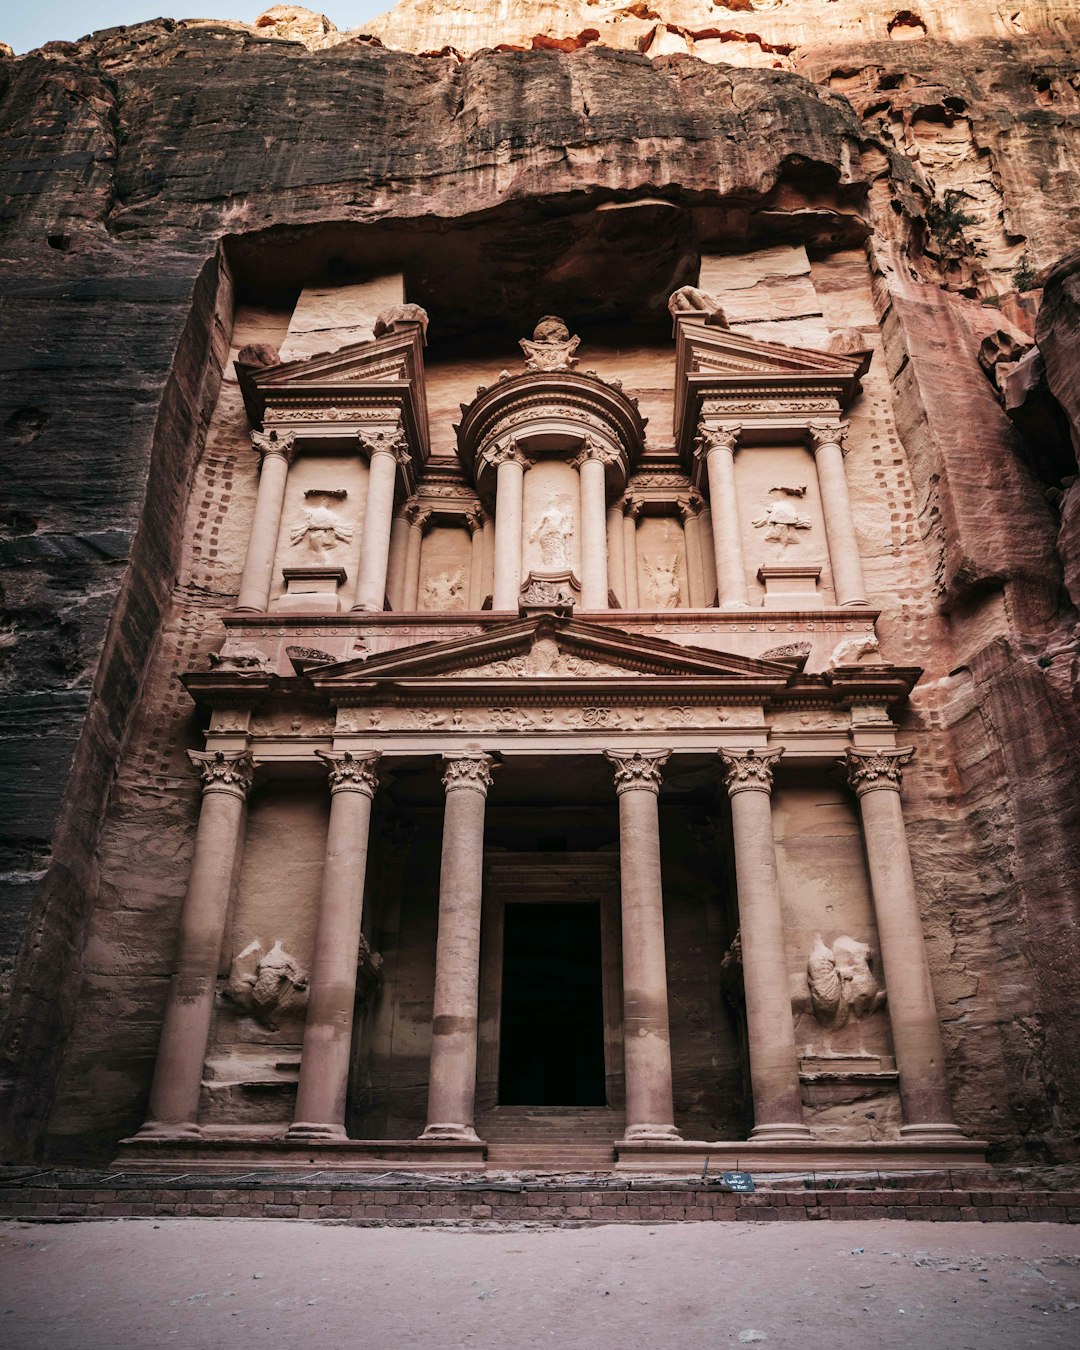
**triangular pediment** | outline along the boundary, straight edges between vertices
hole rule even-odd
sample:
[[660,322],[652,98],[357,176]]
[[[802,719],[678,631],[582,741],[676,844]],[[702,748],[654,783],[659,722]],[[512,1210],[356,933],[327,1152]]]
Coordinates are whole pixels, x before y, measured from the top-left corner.
[[727,376],[738,382],[749,377],[796,379],[830,379],[845,383],[858,379],[868,366],[868,353],[841,354],[808,348],[797,348],[757,339],[714,326],[681,325],[679,336],[681,365],[686,375],[700,374]]
[[446,680],[577,681],[621,682],[627,679],[681,680],[695,678],[776,689],[784,686],[796,672],[795,664],[749,658],[637,635],[568,618],[545,615],[495,624],[481,633],[454,640],[422,644],[318,669],[310,674],[317,687],[327,694],[354,683]]
[[295,391],[335,388],[345,385],[382,384],[410,379],[414,376],[420,355],[421,342],[419,332],[392,333],[379,338],[342,347],[335,351],[262,368],[250,374],[251,383],[265,394],[285,390]]

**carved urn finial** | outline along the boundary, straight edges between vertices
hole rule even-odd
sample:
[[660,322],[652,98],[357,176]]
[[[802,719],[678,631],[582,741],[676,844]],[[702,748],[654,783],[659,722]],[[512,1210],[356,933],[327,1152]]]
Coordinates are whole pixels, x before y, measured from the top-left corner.
[[580,336],[571,336],[565,322],[560,317],[548,315],[541,318],[534,329],[532,340],[522,338],[519,343],[526,357],[525,365],[527,371],[540,372],[569,371],[578,363],[574,355],[580,343]]

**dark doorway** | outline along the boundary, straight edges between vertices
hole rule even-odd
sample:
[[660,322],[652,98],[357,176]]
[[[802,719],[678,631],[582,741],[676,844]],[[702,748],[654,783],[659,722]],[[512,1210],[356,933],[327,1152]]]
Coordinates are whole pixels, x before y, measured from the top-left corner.
[[499,1104],[520,1106],[606,1106],[602,991],[600,905],[595,903],[508,903],[505,908],[503,977],[499,1074]]

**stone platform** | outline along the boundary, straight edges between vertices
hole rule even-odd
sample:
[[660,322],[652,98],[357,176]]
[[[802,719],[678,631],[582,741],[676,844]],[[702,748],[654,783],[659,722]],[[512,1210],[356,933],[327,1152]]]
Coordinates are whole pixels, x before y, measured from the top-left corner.
[[986,1168],[954,1174],[949,1170],[911,1173],[777,1174],[759,1179],[755,1193],[733,1193],[715,1182],[673,1177],[553,1176],[542,1178],[420,1174],[392,1171],[379,1175],[324,1170],[308,1173],[233,1171],[213,1178],[185,1173],[153,1173],[27,1170],[0,1177],[0,1218],[58,1221],[104,1218],[221,1217],[282,1218],[374,1225],[448,1225],[505,1223],[568,1224],[700,1221],[786,1221],[881,1219],[916,1219],[936,1221],[1080,1223],[1080,1190],[1053,1189],[1053,1182],[1003,1178]]

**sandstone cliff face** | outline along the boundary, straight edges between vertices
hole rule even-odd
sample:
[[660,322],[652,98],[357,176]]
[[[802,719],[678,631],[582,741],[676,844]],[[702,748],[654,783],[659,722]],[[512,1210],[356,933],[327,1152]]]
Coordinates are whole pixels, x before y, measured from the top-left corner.
[[[913,840],[961,1113],[1005,1153],[1070,1156],[1080,1121],[1079,968],[1063,936],[1079,929],[1075,692],[1076,493],[1066,487],[1060,523],[1017,432],[977,361],[982,340],[1000,328],[1021,343],[1032,330],[1040,278],[1076,236],[1077,74],[1062,52],[1072,7],[1027,4],[1005,19],[989,6],[940,6],[900,22],[888,6],[837,3],[823,43],[818,5],[789,3],[767,9],[586,5],[563,32],[565,7],[528,6],[496,20],[474,9],[399,9],[374,27],[387,45],[478,54],[413,56],[296,16],[257,27],[157,21],[0,62],[0,133],[10,153],[0,168],[4,354],[0,414],[13,487],[3,521],[5,741],[2,970],[10,1000],[2,1073],[17,1151],[40,1149],[80,1000],[93,1002],[97,1027],[137,1011],[140,1060],[114,1039],[82,1042],[97,1094],[124,1099],[120,1118],[52,1122],[68,1155],[106,1154],[121,1129],[137,1123],[168,951],[145,956],[124,930],[137,899],[87,939],[93,913],[111,909],[98,872],[102,821],[110,813],[109,886],[115,886],[128,782],[117,796],[113,778],[133,744],[153,758],[155,736],[179,745],[195,729],[186,705],[174,699],[168,726],[130,728],[139,699],[163,708],[172,674],[153,657],[184,625],[182,586],[208,583],[182,566],[189,499],[229,352],[236,291],[261,303],[242,340],[279,340],[277,316],[312,277],[348,276],[360,257],[461,276],[463,305],[492,230],[517,241],[499,260],[511,294],[542,254],[552,276],[597,225],[576,223],[595,207],[656,198],[681,221],[662,242],[667,281],[704,239],[726,253],[787,239],[823,258],[821,293],[845,294],[844,268],[860,268],[872,309],[830,323],[861,325],[881,343],[922,570],[901,605],[909,656],[934,668],[909,715],[936,747],[909,790]],[[1038,330],[1050,391],[1076,424],[1075,271],[1053,278]],[[160,805],[161,829],[127,836],[127,850],[163,841],[162,869],[183,855],[190,793],[166,772],[149,772],[137,787]],[[204,632],[189,635],[192,657],[213,645]],[[575,38],[563,52],[533,38]],[[607,45],[575,40],[591,25]]]

